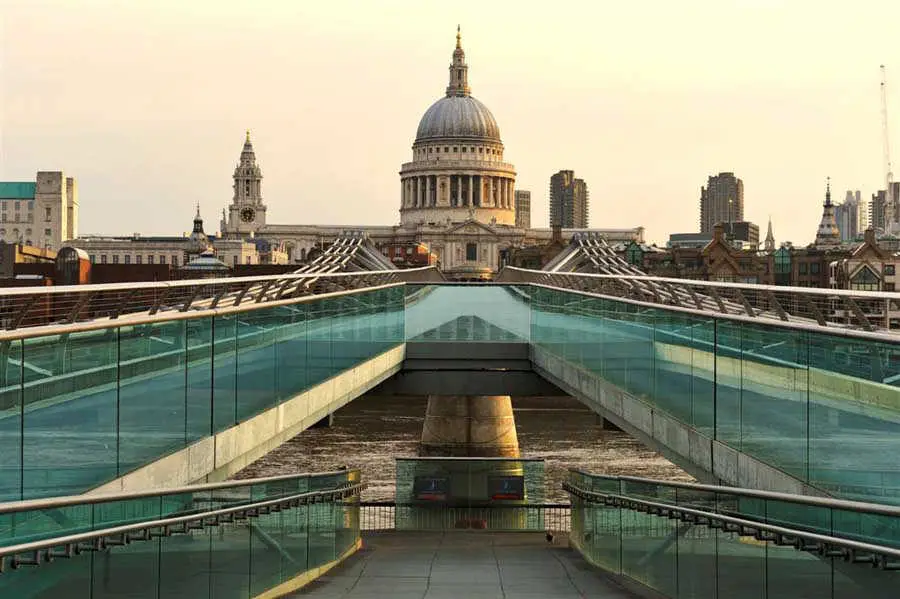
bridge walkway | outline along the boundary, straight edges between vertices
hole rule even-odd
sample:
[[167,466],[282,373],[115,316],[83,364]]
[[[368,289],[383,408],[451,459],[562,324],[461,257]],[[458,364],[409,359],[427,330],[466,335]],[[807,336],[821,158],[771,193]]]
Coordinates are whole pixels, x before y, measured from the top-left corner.
[[337,567],[291,596],[295,598],[338,599],[515,599],[547,598],[562,599],[592,597],[603,599],[621,599],[637,597],[606,578],[569,547],[567,537],[559,534],[550,545],[542,533],[492,533],[484,531],[451,531],[447,532],[376,532],[363,536],[363,549]]

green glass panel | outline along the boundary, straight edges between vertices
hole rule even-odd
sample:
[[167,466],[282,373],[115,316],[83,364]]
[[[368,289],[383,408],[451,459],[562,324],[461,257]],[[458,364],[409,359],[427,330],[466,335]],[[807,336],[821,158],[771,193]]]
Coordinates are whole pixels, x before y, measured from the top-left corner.
[[236,403],[237,381],[237,350],[236,333],[238,320],[234,314],[222,316],[216,316],[213,320],[214,353],[213,376],[213,424],[215,432],[219,432],[228,428],[237,423]]
[[[159,554],[159,598],[188,599],[212,597],[213,575],[211,565],[217,558],[211,552],[213,538],[219,534],[218,528],[209,528],[202,530],[194,530],[187,534],[174,535],[160,539]],[[233,565],[241,569],[239,561]],[[226,594],[222,597],[239,597]]]
[[185,321],[174,321],[120,329],[119,416],[119,476],[123,475],[168,453],[184,447],[186,442],[185,339]]
[[717,597],[732,599],[758,599],[767,597],[766,562],[767,545],[746,537],[741,537],[734,533],[715,530],[716,572]]
[[93,562],[91,577],[92,583],[91,599],[125,599],[150,598],[159,596],[160,566],[160,538],[117,547],[104,551],[96,552]]
[[742,400],[741,385],[741,324],[727,321],[718,321],[716,327],[716,348],[715,371],[716,375],[715,438],[736,449],[740,449]]
[[215,529],[208,529],[210,544],[209,568],[210,574],[210,598],[225,599],[250,597],[250,555],[251,531],[247,520],[230,524],[223,524]]
[[621,518],[622,544],[622,574],[669,597],[677,596],[677,522],[669,519],[629,510],[622,510]]
[[29,339],[24,342],[24,403],[22,456],[23,462],[23,498],[31,498],[79,493],[117,476],[118,348],[117,332],[114,328]]
[[249,522],[250,536],[249,544],[250,596],[254,597],[284,581],[282,576],[284,553],[282,548],[283,536],[283,525],[282,512],[275,512],[267,514],[263,514]]
[[270,310],[258,310],[237,313],[237,374],[236,415],[239,423],[275,406],[276,356],[276,345],[278,314]]
[[0,341],[0,502],[20,500],[22,496],[22,433],[21,429],[23,413],[22,392],[23,370],[22,341]]
[[186,395],[186,442],[191,443],[211,435],[213,431],[213,318],[186,320],[187,356]]
[[276,308],[280,315],[279,319],[280,325],[278,329],[276,353],[276,392],[280,402],[289,399],[302,392],[307,388],[309,359],[307,346],[308,342],[307,333],[307,304],[301,303],[287,306]]

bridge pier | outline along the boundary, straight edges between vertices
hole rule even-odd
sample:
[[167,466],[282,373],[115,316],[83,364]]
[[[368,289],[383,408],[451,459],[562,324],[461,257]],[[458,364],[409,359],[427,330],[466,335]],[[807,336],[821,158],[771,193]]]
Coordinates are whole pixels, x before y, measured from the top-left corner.
[[420,447],[420,456],[460,457],[520,457],[511,399],[509,395],[489,396],[451,396],[429,395]]

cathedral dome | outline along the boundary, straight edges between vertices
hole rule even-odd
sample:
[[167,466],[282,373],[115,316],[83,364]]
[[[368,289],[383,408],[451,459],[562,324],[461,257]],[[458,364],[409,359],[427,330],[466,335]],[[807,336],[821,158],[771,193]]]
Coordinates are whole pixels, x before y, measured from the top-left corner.
[[442,98],[433,104],[425,113],[420,121],[417,131],[416,142],[424,141],[441,138],[458,138],[475,139],[496,142],[501,142],[499,128],[493,115],[485,105],[470,95],[455,95]]

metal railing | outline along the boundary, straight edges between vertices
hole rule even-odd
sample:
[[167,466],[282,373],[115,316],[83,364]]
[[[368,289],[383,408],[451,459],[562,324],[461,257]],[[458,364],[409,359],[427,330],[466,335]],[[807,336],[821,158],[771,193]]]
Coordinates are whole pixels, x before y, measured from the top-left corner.
[[103,321],[111,325],[126,324],[135,318],[144,319],[166,315],[171,318],[180,314],[229,309],[251,309],[263,304],[412,281],[441,281],[440,273],[433,267],[423,267],[418,269],[347,272],[302,272],[280,275],[138,283],[58,286],[35,288],[0,288],[0,328],[9,331],[32,327]]
[[39,566],[59,558],[71,558],[86,551],[101,551],[109,547],[128,545],[133,542],[150,540],[180,534],[188,534],[192,531],[256,518],[267,514],[325,501],[336,501],[358,496],[366,485],[361,482],[334,489],[308,492],[231,507],[182,516],[132,524],[26,543],[0,547],[0,574],[10,567],[14,569],[24,566]]
[[886,570],[900,570],[900,549],[791,528],[764,523],[758,521],[726,515],[712,511],[701,510],[673,504],[598,491],[586,490],[567,483],[563,486],[571,495],[585,502],[637,511],[664,518],[679,520],[690,525],[703,526],[781,546],[788,546],[824,557],[839,558],[853,564],[864,564]]
[[[674,481],[666,481],[642,477],[605,475],[591,473],[578,469],[571,469],[570,474],[586,477],[595,480],[613,483],[630,483],[705,493],[719,494],[724,496],[776,501],[803,506],[832,509],[871,515],[878,515],[894,517],[900,521],[900,506],[849,500],[821,496],[805,495],[736,487]],[[685,495],[690,497],[696,500],[697,495]],[[571,483],[564,483],[564,488]]]
[[[477,530],[530,531],[537,530],[533,523],[541,523],[539,529],[567,533],[570,529],[570,505],[565,503],[528,504],[521,506],[511,506],[497,505],[478,507],[439,505],[429,505],[383,501],[364,502],[360,502],[360,528],[365,531],[406,530],[459,530],[464,529]],[[399,516],[401,522],[398,528],[398,508],[402,512]]]
[[70,495],[20,501],[0,502],[0,515],[5,515],[23,512],[61,508],[72,506],[91,505],[112,502],[117,502],[152,497],[161,497],[191,493],[199,493],[227,489],[237,489],[259,485],[266,485],[286,481],[340,475],[360,474],[358,470],[336,470],[331,471],[252,478],[172,487],[143,489],[136,491],[109,493],[91,493],[76,495]]
[[870,332],[900,328],[900,292],[862,291],[857,290],[806,288],[657,277],[631,273],[611,274],[553,272],[507,267],[500,272],[498,283],[529,283],[548,287],[588,293],[601,297],[638,302],[649,307],[660,307],[712,315],[808,325],[818,328],[857,329]]

